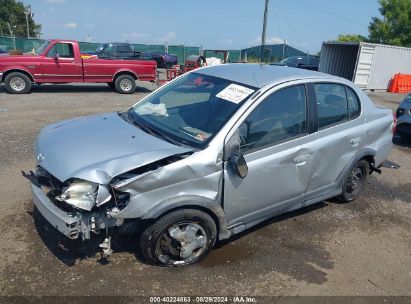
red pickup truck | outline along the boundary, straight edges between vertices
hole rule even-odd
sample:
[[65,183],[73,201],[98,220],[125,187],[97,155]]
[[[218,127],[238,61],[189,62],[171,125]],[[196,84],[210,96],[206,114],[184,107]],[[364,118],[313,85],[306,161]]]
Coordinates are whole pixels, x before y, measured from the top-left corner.
[[156,62],[152,60],[126,59],[103,59],[87,56],[82,56],[80,50],[78,42],[70,40],[48,40],[32,55],[0,56],[0,82],[4,82],[7,92],[17,94],[23,94],[31,92],[32,83],[73,83],[77,82],[90,83],[106,83],[120,93],[127,94],[134,92],[136,85],[135,80],[155,82],[157,76],[156,67]]

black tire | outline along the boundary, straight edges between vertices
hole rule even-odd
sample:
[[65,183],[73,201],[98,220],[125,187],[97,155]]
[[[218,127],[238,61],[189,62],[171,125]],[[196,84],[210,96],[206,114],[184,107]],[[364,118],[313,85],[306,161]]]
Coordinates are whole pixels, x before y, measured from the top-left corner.
[[32,83],[28,76],[22,73],[18,72],[13,72],[9,74],[8,74],[5,79],[4,84],[7,92],[11,94],[26,94],[30,92],[31,90]]
[[352,169],[345,178],[343,185],[343,191],[341,195],[336,198],[343,203],[351,202],[352,201],[359,197],[364,187],[366,179],[369,174],[369,165],[368,161],[364,160],[360,160]]
[[130,94],[134,93],[136,86],[135,80],[132,76],[124,74],[117,77],[114,82],[116,91],[121,94]]
[[[140,251],[145,261],[151,264],[165,266],[179,266],[188,265],[199,261],[206,257],[216,242],[217,232],[216,224],[210,215],[202,211],[191,209],[183,209],[169,213],[158,219],[151,225],[145,228],[141,235],[140,242]],[[181,257],[185,254],[190,255],[187,257]],[[183,239],[182,243],[178,238]],[[173,238],[172,233],[175,235]]]

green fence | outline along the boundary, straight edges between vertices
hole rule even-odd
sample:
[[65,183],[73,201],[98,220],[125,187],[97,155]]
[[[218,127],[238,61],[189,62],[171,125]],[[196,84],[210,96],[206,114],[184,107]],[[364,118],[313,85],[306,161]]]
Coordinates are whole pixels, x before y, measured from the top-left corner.
[[41,46],[44,42],[44,40],[40,39],[32,39],[16,38],[4,37],[0,37],[0,48],[7,50],[15,50],[13,49],[19,50],[25,52],[29,52]]
[[[228,50],[229,54],[228,59],[229,62],[241,62],[241,50]],[[220,59],[223,60],[224,54],[220,52],[216,53],[215,53],[211,51],[207,51],[206,56],[209,57],[215,57]]]
[[[178,56],[178,64],[183,64],[186,58],[191,55],[199,55],[200,51],[200,48],[195,46],[173,45],[168,45],[136,44],[131,44],[135,51],[143,52],[148,51],[167,51],[167,47],[169,53]],[[8,37],[0,37],[0,48],[7,50],[13,50],[15,49],[24,52],[30,52],[34,49],[37,49],[46,40],[42,39],[12,38]],[[96,50],[101,43],[79,42],[79,44],[81,51],[85,51]],[[233,62],[237,62],[241,61],[241,50],[229,50],[229,61]]]
[[[5,37],[0,37],[0,48],[7,50],[13,50],[15,49],[24,52],[30,52],[34,49],[38,49],[45,40],[39,39],[15,38]],[[186,46],[182,45],[168,45],[168,51],[169,53],[178,56],[178,64],[183,64],[187,56],[194,55],[198,55],[200,51],[199,47]],[[165,51],[167,47],[166,45],[137,44],[131,44],[135,51],[145,52],[146,51]],[[78,42],[81,50],[81,51],[85,51],[96,50],[101,43]]]
[[[278,44],[274,45],[265,45],[263,55],[263,62],[271,63],[280,61],[285,58],[293,56],[305,56],[306,53],[288,45],[284,44]],[[241,50],[241,55],[244,60],[246,57],[248,62],[259,61],[261,52],[261,46],[252,47],[245,49]]]

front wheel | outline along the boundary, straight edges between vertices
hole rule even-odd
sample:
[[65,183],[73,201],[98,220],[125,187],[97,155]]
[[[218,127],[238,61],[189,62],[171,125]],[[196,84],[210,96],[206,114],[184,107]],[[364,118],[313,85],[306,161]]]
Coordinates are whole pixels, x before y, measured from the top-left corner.
[[118,93],[125,94],[131,94],[135,91],[136,85],[135,80],[132,76],[128,75],[121,75],[117,77],[114,84],[115,84],[115,88]]
[[215,244],[217,233],[216,225],[211,216],[204,212],[198,210],[186,209],[171,212],[160,218],[153,224],[147,227],[141,236],[140,243],[140,250],[147,262],[164,266],[181,266],[191,264],[197,262],[206,257]]
[[31,90],[31,81],[28,76],[22,73],[18,72],[13,72],[6,76],[4,83],[7,92],[11,94],[26,94],[30,92]]
[[364,187],[366,179],[369,174],[369,163],[365,160],[360,160],[349,173],[346,177],[343,186],[343,191],[341,195],[337,197],[339,201],[344,202],[350,202],[356,199],[361,193]]

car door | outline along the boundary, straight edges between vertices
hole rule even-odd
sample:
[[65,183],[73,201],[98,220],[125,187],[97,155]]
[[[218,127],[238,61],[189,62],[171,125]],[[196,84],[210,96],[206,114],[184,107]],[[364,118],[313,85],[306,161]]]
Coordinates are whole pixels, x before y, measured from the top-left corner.
[[83,80],[81,60],[75,58],[73,44],[71,43],[56,43],[47,53],[42,59],[41,66],[41,71],[43,82],[61,83],[72,82],[82,82]]
[[361,105],[358,97],[354,91],[349,87],[339,83],[312,83],[312,89],[316,98],[316,102],[318,119],[318,130],[313,139],[318,151],[314,156],[314,167],[307,192],[318,192],[318,197],[332,191],[332,187],[344,169],[352,162],[359,150],[363,148],[366,135],[366,129],[364,125],[365,120],[364,115],[361,115]]
[[255,219],[269,215],[275,209],[283,208],[297,200],[304,195],[310,179],[313,161],[314,148],[310,142],[310,132],[307,107],[306,88],[304,84],[287,87],[267,93],[265,98],[248,114],[232,137],[226,142],[226,151],[237,135],[240,142],[239,146],[248,166],[248,175],[241,179],[232,168],[229,160],[224,163],[224,208],[229,225],[240,222],[249,222]]

